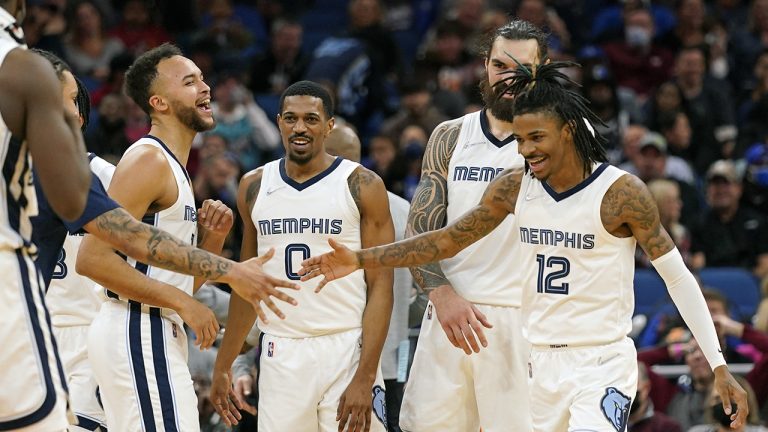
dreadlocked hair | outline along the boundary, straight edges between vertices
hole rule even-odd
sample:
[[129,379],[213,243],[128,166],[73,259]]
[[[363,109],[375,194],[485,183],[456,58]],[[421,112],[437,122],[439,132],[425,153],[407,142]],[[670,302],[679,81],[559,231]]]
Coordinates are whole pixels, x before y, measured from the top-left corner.
[[564,61],[546,63],[546,58],[531,70],[513,58],[518,65],[517,69],[506,72],[508,76],[494,84],[501,87],[498,93],[499,97],[507,93],[515,95],[513,110],[515,116],[533,113],[545,112],[552,115],[571,126],[575,149],[582,162],[585,175],[591,174],[594,162],[607,162],[607,157],[604,147],[607,140],[594,130],[594,125],[605,126],[604,122],[588,108],[589,101],[576,91],[571,90],[567,86],[580,87],[560,70],[569,67],[580,67],[579,63]]
[[86,130],[89,123],[90,110],[91,110],[90,96],[87,88],[83,82],[79,78],[75,77],[77,85],[78,92],[75,100],[79,113],[83,120],[83,125],[81,126],[81,130],[84,134]]

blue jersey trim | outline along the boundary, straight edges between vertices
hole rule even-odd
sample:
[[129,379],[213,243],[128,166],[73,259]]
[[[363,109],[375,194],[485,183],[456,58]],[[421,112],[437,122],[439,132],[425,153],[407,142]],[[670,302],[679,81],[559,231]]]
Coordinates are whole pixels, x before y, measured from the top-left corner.
[[[42,371],[46,390],[46,395],[40,407],[30,414],[8,421],[0,422],[0,431],[4,431],[22,428],[32,425],[46,418],[51,412],[55,406],[57,397],[50,368],[47,349],[41,325],[38,316],[38,310],[34,302],[33,289],[29,277],[25,255],[17,248],[16,253],[20,271],[20,277],[22,285],[30,322],[32,326],[33,334]],[[54,357],[58,360],[58,354],[54,352]]]
[[155,423],[144,360],[141,333],[141,304],[130,300],[129,305],[129,326],[128,330],[129,344],[129,355],[131,360],[134,382],[143,425],[146,432],[158,432]]
[[487,109],[483,109],[480,113],[480,123],[481,129],[485,137],[494,145],[499,148],[503,147],[513,141],[514,141],[514,135],[511,135],[504,140],[500,140],[494,136],[491,132],[489,122],[487,116]]
[[541,182],[547,193],[557,202],[561,201],[577,193],[585,188],[595,181],[599,176],[610,164],[603,163],[594,170],[592,174],[580,183],[570,189],[561,193],[555,191],[544,181]]
[[144,137],[152,139],[159,143],[164,150],[176,161],[181,168],[191,185],[191,180],[185,166],[179,161],[174,153],[167,147],[163,141],[152,135],[148,134]]
[[85,429],[89,431],[95,431],[102,430],[106,432],[106,428],[103,427],[99,422],[92,419],[84,416],[80,414],[76,414],[77,424],[78,427]]
[[151,342],[155,375],[159,392],[159,396],[164,427],[166,432],[179,432],[175,410],[175,404],[171,386],[169,370],[165,352],[165,340],[163,328],[163,319],[160,313],[160,308],[152,307],[149,310],[151,333]]
[[294,180],[288,176],[285,166],[285,158],[282,158],[279,162],[279,169],[280,175],[284,182],[295,189],[301,191],[315,184],[333,172],[342,162],[343,158],[337,157],[331,165],[323,171],[311,178],[301,183]]
[[85,208],[82,214],[77,220],[70,222],[62,220],[69,233],[76,234],[83,232],[84,226],[103,214],[120,207],[117,203],[109,197],[100,180],[92,171],[91,173],[91,179]]

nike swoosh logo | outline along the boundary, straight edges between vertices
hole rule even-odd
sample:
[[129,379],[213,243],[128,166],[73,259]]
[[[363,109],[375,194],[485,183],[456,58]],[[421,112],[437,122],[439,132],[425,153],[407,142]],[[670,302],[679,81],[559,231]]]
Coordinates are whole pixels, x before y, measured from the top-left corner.
[[275,192],[283,188],[281,188],[280,186],[280,188],[276,188],[271,190],[268,190],[266,193],[266,195],[270,195]]

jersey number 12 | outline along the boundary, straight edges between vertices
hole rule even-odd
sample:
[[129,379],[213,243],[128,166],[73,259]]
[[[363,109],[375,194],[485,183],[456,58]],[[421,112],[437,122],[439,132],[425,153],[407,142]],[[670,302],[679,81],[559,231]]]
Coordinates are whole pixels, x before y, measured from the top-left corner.
[[[570,273],[570,263],[568,259],[564,257],[554,256],[546,257],[541,254],[537,254],[536,259],[538,264],[537,293],[560,294],[567,295],[569,292],[569,285],[566,281],[556,285],[556,281],[565,277]],[[546,269],[554,269],[547,273]]]

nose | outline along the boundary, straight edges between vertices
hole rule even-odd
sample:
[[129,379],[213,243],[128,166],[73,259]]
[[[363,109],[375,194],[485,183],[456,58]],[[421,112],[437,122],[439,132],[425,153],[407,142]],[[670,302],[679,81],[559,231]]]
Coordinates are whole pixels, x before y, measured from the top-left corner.
[[518,151],[524,158],[529,156],[533,153],[534,149],[534,146],[525,141],[524,140],[521,144],[519,140],[518,143]]
[[298,120],[294,123],[293,128],[294,132],[299,133],[305,131],[306,131],[306,126],[305,122],[301,119],[296,119]]

